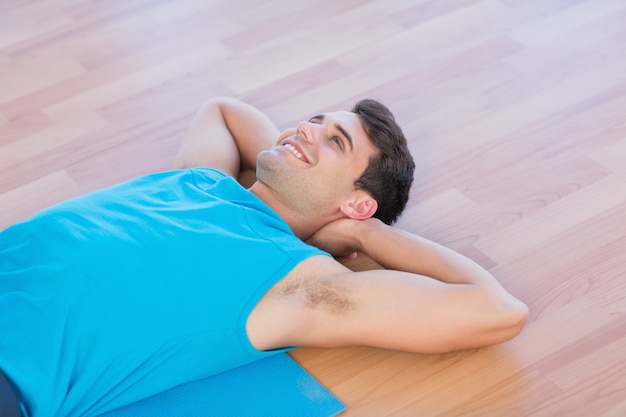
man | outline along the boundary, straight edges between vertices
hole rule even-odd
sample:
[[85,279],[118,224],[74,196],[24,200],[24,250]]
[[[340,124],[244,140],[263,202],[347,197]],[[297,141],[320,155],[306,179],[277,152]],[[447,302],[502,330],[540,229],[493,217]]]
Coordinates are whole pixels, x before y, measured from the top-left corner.
[[[364,345],[415,352],[442,352],[499,343],[515,336],[527,321],[527,307],[503,289],[489,273],[470,260],[439,245],[390,226],[406,205],[414,167],[403,133],[386,107],[372,99],[359,102],[352,110],[320,114],[282,133],[257,109],[234,99],[216,98],[205,103],[196,116],[176,158],[174,171],[149,175],[54,206],[0,233],[0,368],[9,381],[3,385],[16,392],[24,413],[33,417],[59,415],[95,415],[175,386],[298,346],[330,347]],[[353,257],[361,251],[388,269],[353,273],[330,256]],[[248,190],[237,183],[235,177],[248,186],[257,177]]]

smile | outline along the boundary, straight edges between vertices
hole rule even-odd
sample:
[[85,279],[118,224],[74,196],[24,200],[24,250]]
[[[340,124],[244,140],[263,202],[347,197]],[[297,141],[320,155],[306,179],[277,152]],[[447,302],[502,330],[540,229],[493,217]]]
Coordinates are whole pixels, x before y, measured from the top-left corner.
[[289,150],[295,157],[304,162],[307,163],[309,162],[305,156],[300,152],[292,145],[288,143],[283,145],[283,146]]

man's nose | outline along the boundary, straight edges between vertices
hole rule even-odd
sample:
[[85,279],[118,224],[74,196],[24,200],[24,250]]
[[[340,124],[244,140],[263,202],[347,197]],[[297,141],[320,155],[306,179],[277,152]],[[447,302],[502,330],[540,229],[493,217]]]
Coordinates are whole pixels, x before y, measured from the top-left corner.
[[315,129],[312,123],[308,122],[301,122],[297,127],[298,136],[311,145],[315,139]]

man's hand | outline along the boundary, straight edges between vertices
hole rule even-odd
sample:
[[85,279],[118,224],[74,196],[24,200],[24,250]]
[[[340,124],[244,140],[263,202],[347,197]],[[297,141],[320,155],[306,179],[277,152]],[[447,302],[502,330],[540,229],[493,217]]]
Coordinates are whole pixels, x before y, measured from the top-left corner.
[[379,219],[371,218],[364,220],[356,220],[347,218],[344,218],[331,222],[320,229],[306,242],[325,251],[336,257],[353,259],[357,257],[358,252],[363,250],[359,236],[361,231],[365,228],[374,228],[384,224]]

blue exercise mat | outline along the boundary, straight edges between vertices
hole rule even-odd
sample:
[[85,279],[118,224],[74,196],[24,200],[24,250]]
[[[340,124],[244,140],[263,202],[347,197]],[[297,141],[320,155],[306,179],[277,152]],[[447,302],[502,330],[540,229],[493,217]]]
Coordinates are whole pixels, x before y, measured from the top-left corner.
[[179,386],[156,395],[110,412],[105,413],[101,417],[266,417],[332,417],[342,412],[346,407],[285,352],[265,359],[201,380]]

